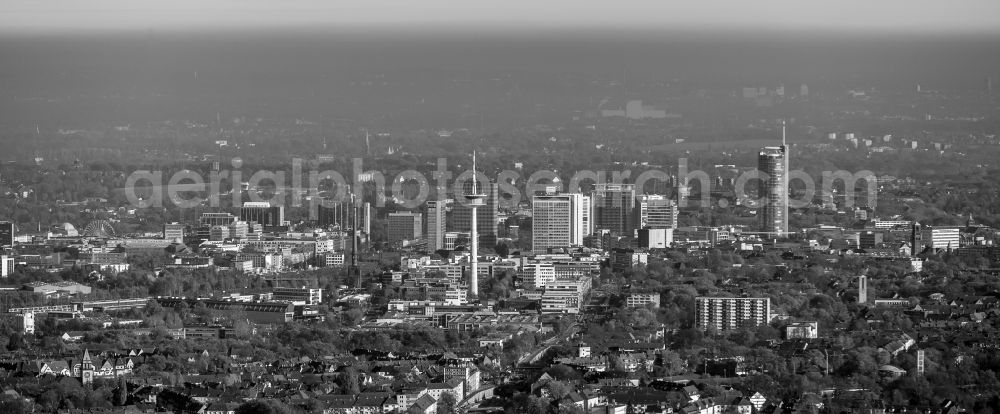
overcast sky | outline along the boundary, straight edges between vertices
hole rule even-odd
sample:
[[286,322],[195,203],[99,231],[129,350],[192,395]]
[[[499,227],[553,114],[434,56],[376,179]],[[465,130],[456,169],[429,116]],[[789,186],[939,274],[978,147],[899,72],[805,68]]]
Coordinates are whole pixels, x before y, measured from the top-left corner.
[[320,26],[333,28],[366,27],[446,28],[458,26],[501,29],[513,26],[561,29],[595,28],[758,29],[803,29],[851,32],[861,30],[913,32],[1000,32],[1000,0],[600,0],[301,0],[295,1],[273,0],[2,0],[0,4],[0,32],[47,32],[65,30],[189,30],[195,28],[250,28],[297,26]]

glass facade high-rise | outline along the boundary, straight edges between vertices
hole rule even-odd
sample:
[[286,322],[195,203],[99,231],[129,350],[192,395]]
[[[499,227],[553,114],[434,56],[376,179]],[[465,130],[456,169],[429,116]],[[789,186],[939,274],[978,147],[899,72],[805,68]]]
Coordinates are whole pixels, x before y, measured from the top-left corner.
[[446,202],[443,200],[432,200],[427,202],[427,249],[432,252],[443,249],[445,249],[445,242]]
[[347,208],[346,203],[331,203],[325,206],[322,204],[317,205],[317,222],[320,227],[324,228],[341,225],[347,222],[346,216],[347,214]]
[[9,247],[13,246],[14,236],[14,226],[13,222],[0,222],[0,247]]
[[775,147],[765,147],[759,152],[758,161],[758,171],[765,174],[761,177],[758,196],[763,203],[758,210],[761,232],[775,234],[786,234],[788,230],[788,154],[786,145]]
[[391,243],[397,243],[405,241],[417,240],[422,238],[423,225],[422,224],[422,215],[419,213],[405,212],[395,212],[388,215],[387,231],[388,241]]
[[372,211],[369,202],[357,204],[353,204],[353,211],[351,202],[333,203],[319,204],[317,207],[317,215],[316,219],[319,226],[324,228],[331,227],[352,228],[356,225],[360,231],[366,234],[370,234],[370,223]]
[[613,235],[631,235],[636,226],[635,213],[635,188],[633,184],[597,184],[593,192],[593,228],[609,230]]
[[283,206],[273,206],[267,202],[245,202],[240,209],[239,218],[241,221],[254,222],[259,223],[264,226],[281,226],[284,221],[284,211]]

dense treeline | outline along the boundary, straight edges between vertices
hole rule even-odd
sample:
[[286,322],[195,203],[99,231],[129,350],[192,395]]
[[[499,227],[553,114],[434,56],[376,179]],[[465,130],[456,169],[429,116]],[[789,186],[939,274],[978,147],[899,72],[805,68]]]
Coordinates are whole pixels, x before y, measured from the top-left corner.
[[[937,292],[948,298],[968,298],[1000,294],[1000,281],[985,276],[978,270],[998,266],[987,258],[944,254],[927,256],[923,273],[913,273],[904,265],[886,261],[869,261],[858,257],[815,254],[807,260],[779,266],[782,260],[774,254],[744,255],[713,250],[694,255],[671,252],[665,259],[652,259],[647,266],[629,269],[620,274],[603,273],[599,285],[628,286],[630,291],[660,292],[660,308],[624,309],[621,295],[611,296],[609,313],[588,321],[581,340],[592,345],[631,338],[633,333],[647,332],[662,323],[667,332],[668,351],[649,378],[695,371],[709,359],[742,356],[751,375],[737,381],[737,386],[749,392],[768,390],[771,397],[794,398],[823,389],[865,389],[892,405],[929,406],[947,398],[967,407],[984,407],[997,402],[999,360],[990,349],[979,348],[975,342],[960,342],[957,346],[942,342],[916,346],[926,351],[926,375],[917,375],[914,351],[893,356],[882,347],[896,335],[906,334],[919,341],[925,340],[907,309],[873,308],[857,303],[856,275],[867,274],[869,282],[868,301],[879,297],[928,298]],[[697,330],[694,325],[695,296],[727,295],[735,289],[750,297],[770,297],[774,314],[780,315],[772,324],[723,333]],[[787,321],[816,321],[827,345],[789,356],[771,347],[769,341],[781,338]],[[909,373],[897,381],[885,381],[878,369],[887,364],[898,366]],[[1000,326],[994,318],[975,328],[976,332],[996,332]],[[563,349],[561,355],[570,355],[573,350]]]

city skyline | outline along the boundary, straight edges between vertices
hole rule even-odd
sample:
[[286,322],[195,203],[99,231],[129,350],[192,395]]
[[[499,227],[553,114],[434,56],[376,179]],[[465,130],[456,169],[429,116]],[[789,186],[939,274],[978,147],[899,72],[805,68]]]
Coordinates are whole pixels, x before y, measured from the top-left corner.
[[994,80],[1000,77],[1000,2],[907,0],[801,1],[374,0],[361,2],[241,0],[7,0],[0,10],[0,313],[1,407],[12,413],[141,413],[600,414],[647,413],[972,414],[1000,412],[1000,111]]

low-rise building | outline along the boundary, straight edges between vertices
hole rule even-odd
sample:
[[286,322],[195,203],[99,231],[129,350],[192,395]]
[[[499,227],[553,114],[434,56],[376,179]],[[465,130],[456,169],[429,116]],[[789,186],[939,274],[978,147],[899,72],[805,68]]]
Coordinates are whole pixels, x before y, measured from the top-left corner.
[[644,307],[651,304],[654,308],[659,308],[660,304],[660,295],[657,293],[632,293],[627,296],[626,301],[626,307]]
[[8,277],[14,273],[14,267],[15,261],[13,257],[5,256],[0,256],[0,277]]
[[632,267],[648,264],[648,253],[644,252],[638,252],[631,249],[616,248],[611,250],[611,265],[613,270],[617,272],[623,271]]
[[284,288],[280,287],[273,289],[272,300],[278,302],[289,302],[299,304],[317,305],[321,303],[323,290],[322,289],[304,288]]
[[161,307],[175,308],[184,302],[191,310],[200,303],[204,304],[207,308],[225,315],[239,316],[255,323],[264,324],[274,324],[291,322],[295,314],[293,304],[281,302],[246,302],[191,298],[159,297],[155,299]]
[[769,323],[771,318],[770,298],[733,297],[696,297],[696,324],[698,328],[703,329],[714,328],[721,331],[741,328],[747,326],[757,326]]
[[543,313],[579,313],[584,296],[590,288],[590,280],[588,276],[576,281],[556,281],[546,284],[541,299],[541,309]]
[[785,333],[786,339],[816,339],[818,336],[818,322],[794,322],[786,326]]

